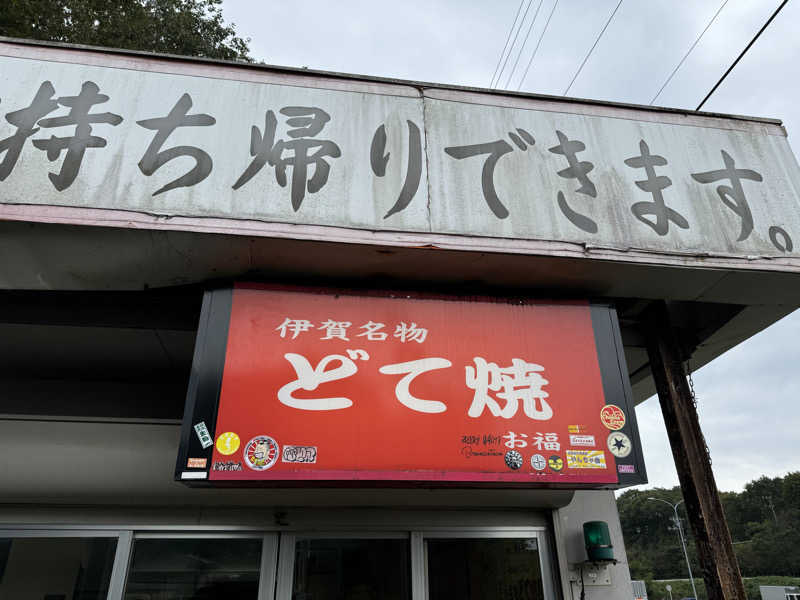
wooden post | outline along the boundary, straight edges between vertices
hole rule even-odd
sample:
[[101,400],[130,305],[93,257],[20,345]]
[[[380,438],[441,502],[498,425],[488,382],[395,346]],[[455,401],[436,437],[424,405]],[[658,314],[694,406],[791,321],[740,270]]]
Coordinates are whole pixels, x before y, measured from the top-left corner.
[[696,541],[698,557],[709,600],[746,600],[746,594],[705,444],[691,392],[684,369],[679,345],[665,302],[659,301],[650,306],[643,315],[648,355],[689,519]]

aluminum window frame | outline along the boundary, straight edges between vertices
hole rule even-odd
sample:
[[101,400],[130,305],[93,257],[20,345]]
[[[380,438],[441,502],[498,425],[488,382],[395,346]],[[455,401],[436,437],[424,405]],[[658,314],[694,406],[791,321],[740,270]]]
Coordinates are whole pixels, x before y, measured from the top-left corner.
[[109,582],[107,600],[122,600],[131,550],[133,535],[132,531],[114,527],[104,527],[94,528],[51,525],[33,525],[24,528],[18,525],[12,526],[0,525],[0,537],[17,539],[22,538],[112,538],[116,538],[115,552]]
[[108,596],[108,600],[123,600],[125,588],[128,582],[129,569],[132,561],[135,540],[142,540],[223,539],[229,540],[244,539],[262,539],[261,552],[259,560],[259,578],[257,600],[274,600],[275,588],[276,565],[278,557],[278,547],[279,533],[275,531],[262,531],[252,529],[232,532],[221,531],[217,528],[209,530],[186,531],[181,528],[177,528],[165,531],[141,530],[132,532],[132,541],[121,581],[120,595],[116,597]]
[[[545,600],[556,600],[560,598],[557,591],[556,582],[557,573],[553,570],[554,564],[552,553],[554,549],[551,547],[547,527],[523,527],[469,528],[461,529],[449,527],[428,529],[418,532],[418,539],[416,543],[417,551],[422,556],[416,561],[423,566],[418,571],[416,580],[412,587],[417,593],[411,600],[428,600],[429,596],[428,583],[428,549],[426,541],[431,539],[536,539],[543,590]],[[414,572],[412,568],[412,577]]]
[[317,539],[404,539],[409,540],[409,546],[411,574],[412,600],[414,600],[413,589],[414,574],[413,553],[411,546],[413,531],[392,530],[382,531],[373,529],[361,531],[353,530],[338,530],[327,529],[318,531],[307,530],[281,532],[279,554],[278,558],[275,600],[291,600],[294,581],[294,574],[296,543],[298,540]]
[[557,573],[553,569],[555,564],[552,554],[553,548],[550,542],[548,528],[543,526],[509,527],[465,527],[461,528],[449,526],[440,528],[426,528],[419,530],[396,530],[377,531],[373,529],[363,531],[353,530],[308,530],[281,532],[277,571],[275,600],[291,600],[294,581],[294,561],[297,541],[307,539],[409,539],[411,578],[411,600],[428,600],[428,580],[427,539],[536,539],[539,558],[539,566],[542,576],[543,593],[546,600],[558,600],[559,596],[556,586]]
[[235,525],[119,525],[115,524],[87,525],[37,524],[0,524],[0,537],[77,538],[117,538],[117,543],[107,600],[123,600],[136,540],[159,539],[262,539],[257,600],[291,600],[296,542],[305,539],[408,539],[410,556],[411,600],[428,600],[428,582],[427,539],[537,539],[545,600],[560,599],[557,586],[558,576],[550,528],[544,526],[438,527],[408,528],[387,525],[385,530],[376,524],[364,529],[325,527],[325,523],[320,523],[319,529],[306,527],[296,530],[279,527],[270,528]]
[[117,542],[107,596],[107,600],[123,600],[132,559],[135,541],[141,539],[262,539],[261,554],[259,561],[259,582],[257,600],[275,600],[275,581],[278,558],[278,546],[279,532],[273,531],[255,530],[251,527],[240,531],[220,531],[227,528],[223,526],[211,528],[206,527],[193,529],[179,526],[168,526],[164,528],[121,528],[117,526],[81,526],[36,524],[28,526],[15,525],[11,526],[0,525],[0,537],[17,538],[116,538]]

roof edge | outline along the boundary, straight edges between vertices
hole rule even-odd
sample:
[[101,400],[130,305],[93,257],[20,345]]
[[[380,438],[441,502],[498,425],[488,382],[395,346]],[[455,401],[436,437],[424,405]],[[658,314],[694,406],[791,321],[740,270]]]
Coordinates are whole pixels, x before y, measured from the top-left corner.
[[692,110],[670,107],[666,107],[561,96],[438,83],[329,71],[241,61],[158,53],[154,52],[29,39],[15,38],[0,36],[0,43],[56,48],[170,60],[180,62],[221,65],[238,68],[305,75],[314,75],[340,79],[411,86],[418,88],[430,88],[474,92],[499,96],[563,102],[569,104],[595,105],[653,112],[689,115],[763,123],[782,126],[782,119]]

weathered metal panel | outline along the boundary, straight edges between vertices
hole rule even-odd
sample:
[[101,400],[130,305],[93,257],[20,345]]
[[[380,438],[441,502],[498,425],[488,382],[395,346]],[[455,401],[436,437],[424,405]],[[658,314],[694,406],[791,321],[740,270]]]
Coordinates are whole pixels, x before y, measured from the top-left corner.
[[[128,210],[153,214],[248,219],[276,222],[419,231],[428,231],[427,188],[423,183],[408,207],[384,220],[403,187],[407,154],[408,120],[422,128],[422,99],[415,98],[225,80],[3,57],[0,61],[0,96],[5,113],[28,108],[43,82],[51,82],[55,98],[78,95],[84,82],[94,82],[109,101],[92,106],[91,114],[108,112],[123,118],[119,124],[91,123],[91,135],[106,139],[106,147],[86,149],[77,178],[66,188],[59,192],[47,176],[58,172],[66,157],[65,151],[51,163],[46,152],[33,146],[30,140],[75,136],[76,125],[49,128],[41,127],[24,145],[16,167],[0,185],[2,203],[24,203]],[[316,107],[331,116],[313,140],[333,142],[342,156],[323,158],[329,164],[329,175],[317,192],[307,189],[296,211],[292,205],[293,166],[286,165],[286,188],[279,185],[274,168],[269,163],[237,190],[233,186],[251,163],[251,128],[257,127],[264,136],[266,112],[272,110],[277,122],[275,141],[291,142],[294,138],[287,136],[289,117],[278,112],[285,107]],[[166,117],[185,93],[192,99],[187,115],[209,115],[216,122],[212,125],[177,126],[158,150],[163,152],[180,145],[197,148],[211,158],[211,172],[195,184],[155,194],[162,187],[194,169],[196,161],[182,152],[147,177],[138,166],[157,132],[139,125],[140,121]],[[370,152],[373,133],[383,124],[387,137],[385,151],[390,157],[383,177],[372,174]],[[14,135],[15,128],[8,121],[0,125],[0,141]],[[63,116],[68,111],[62,104],[46,118]],[[425,182],[425,161],[421,161],[421,180]],[[309,179],[315,175],[315,165],[308,166]]]
[[[264,232],[296,225],[297,237],[323,239],[351,230],[351,241],[362,242],[375,232],[407,232],[409,245],[436,242],[443,235],[464,240],[453,247],[499,248],[506,252],[572,254],[579,250],[599,257],[693,266],[732,259],[731,267],[797,270],[800,235],[800,171],[780,125],[764,121],[649,110],[381,82],[270,71],[240,67],[7,44],[0,44],[0,153],[0,218],[53,221],[52,207],[92,209],[85,222],[98,225],[98,209],[118,224],[120,211],[131,211],[128,226],[198,230],[236,229],[253,233],[253,223],[265,223]],[[90,105],[91,133],[70,117],[71,101],[91,81],[108,100]],[[191,104],[154,145],[159,120],[190,99]],[[252,163],[261,159],[260,169],[242,185],[235,185]],[[186,184],[156,194],[164,186],[188,174]],[[26,113],[39,89],[44,93],[36,111]],[[309,158],[305,175],[300,167],[304,145]],[[169,223],[147,221],[146,214],[167,217]],[[268,110],[275,118],[275,136],[271,139]],[[5,203],[30,206],[20,214]],[[89,147],[74,143],[79,132]],[[70,163],[77,173],[67,177]]]
[[[567,241],[624,250],[641,249],[671,253],[761,255],[782,254],[769,237],[770,227],[779,226],[793,237],[800,235],[798,167],[785,138],[761,133],[687,125],[680,126],[634,120],[518,109],[426,99],[432,230],[444,233],[471,233],[495,237]],[[732,186],[727,177],[711,183],[700,183],[691,175],[725,169],[723,151],[735,160],[735,168],[753,170],[763,181],[741,178],[742,199],[726,197],[727,203],[749,205],[753,229],[740,241],[743,218],[722,200],[717,186]],[[489,145],[481,155],[457,160],[448,155],[446,149],[497,142],[503,147],[490,181],[509,216],[499,219],[490,209],[481,186]],[[639,181],[648,186],[646,170],[627,165],[641,155],[641,141],[667,164],[652,166],[656,177],[668,177],[661,192],[665,207],[679,214],[664,221],[660,232],[653,195],[637,186]],[[581,166],[570,169],[567,157],[559,152],[559,132],[586,148],[575,155]],[[590,220],[584,228],[572,222],[558,204],[559,191],[570,209]],[[509,138],[521,128],[536,139],[523,150]],[[587,193],[576,192],[583,184],[573,175],[582,168],[594,188]],[[640,218],[633,212],[639,202],[646,212]],[[596,225],[597,232],[586,231]]]

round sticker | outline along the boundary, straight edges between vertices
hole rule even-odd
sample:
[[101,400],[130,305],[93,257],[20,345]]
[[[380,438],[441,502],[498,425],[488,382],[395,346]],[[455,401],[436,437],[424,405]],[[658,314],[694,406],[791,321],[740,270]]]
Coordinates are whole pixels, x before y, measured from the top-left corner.
[[607,439],[607,445],[612,454],[616,457],[621,458],[627,457],[632,452],[632,445],[631,441],[627,435],[621,432],[612,432]]
[[504,459],[506,465],[513,470],[517,470],[522,467],[523,461],[522,455],[518,451],[514,450],[510,450],[506,452]]
[[226,432],[217,437],[216,446],[219,453],[226,455],[234,454],[240,448],[240,438],[235,432]]
[[601,409],[600,416],[602,424],[608,429],[615,431],[623,428],[625,424],[626,420],[624,412],[616,405],[608,404]]
[[273,466],[277,460],[279,455],[279,448],[277,442],[269,436],[261,435],[263,436],[257,436],[250,440],[244,450],[243,455],[244,460],[248,467],[254,470],[259,471],[267,470]]
[[560,472],[563,468],[563,459],[558,455],[552,455],[548,460],[548,465],[552,471]]
[[530,463],[532,468],[537,471],[542,471],[547,467],[547,462],[544,457],[540,454],[535,454],[531,456]]

